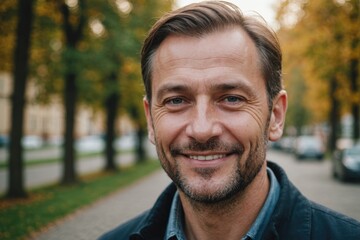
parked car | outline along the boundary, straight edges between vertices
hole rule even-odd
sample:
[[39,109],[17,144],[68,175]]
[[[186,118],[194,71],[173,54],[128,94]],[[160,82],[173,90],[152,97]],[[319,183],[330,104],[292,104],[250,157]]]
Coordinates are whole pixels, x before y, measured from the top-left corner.
[[287,136],[286,136],[280,139],[280,145],[282,150],[288,152],[293,152],[294,148],[295,141],[296,141],[295,137]]
[[324,158],[325,153],[325,149],[321,139],[315,136],[299,136],[296,140],[294,149],[295,157],[296,155],[297,159],[312,158],[316,159],[321,160]]
[[293,152],[294,149],[295,137],[288,136],[284,136],[279,140],[275,142],[270,142],[270,147],[277,150],[281,150],[287,152]]
[[24,136],[22,139],[22,146],[26,149],[37,149],[43,147],[44,143],[43,139],[41,137],[34,135],[27,135],[29,136]]
[[356,145],[356,146],[348,148],[343,149],[339,149],[335,151],[332,157],[332,173],[335,178],[337,178],[342,181],[345,181],[353,179],[360,179],[360,145]]
[[116,140],[114,143],[116,149],[123,150],[133,150],[135,147],[135,143],[136,145],[137,138],[135,134],[136,133],[130,133],[123,135],[116,139]]
[[9,141],[8,137],[5,135],[0,135],[0,149],[2,147],[6,147],[8,145]]
[[103,136],[95,135],[89,135],[91,136],[86,136],[76,140],[75,145],[75,147],[76,151],[81,152],[101,152],[103,151],[105,147],[105,143],[103,138],[101,137]]

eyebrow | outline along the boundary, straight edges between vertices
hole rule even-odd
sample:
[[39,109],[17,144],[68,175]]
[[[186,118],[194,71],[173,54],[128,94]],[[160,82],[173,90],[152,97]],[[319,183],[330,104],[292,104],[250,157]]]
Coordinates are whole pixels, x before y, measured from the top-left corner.
[[188,86],[183,84],[173,83],[167,83],[160,87],[157,92],[157,100],[160,101],[161,101],[162,97],[167,93],[172,92],[187,92],[191,91],[191,88]]
[[[247,84],[241,81],[235,80],[237,81],[232,81],[224,83],[216,84],[218,83],[211,84],[210,89],[211,92],[225,92],[233,90],[241,90],[245,92],[251,96],[254,96],[256,90],[251,87]],[[158,89],[157,94],[157,100],[160,101],[165,94],[171,92],[183,93],[192,91],[191,87],[185,84],[173,83],[166,83]]]
[[241,81],[233,81],[233,82],[217,84],[213,84],[211,87],[211,90],[215,92],[224,92],[234,90],[241,90],[247,93],[251,96],[254,96],[256,90],[245,83]]

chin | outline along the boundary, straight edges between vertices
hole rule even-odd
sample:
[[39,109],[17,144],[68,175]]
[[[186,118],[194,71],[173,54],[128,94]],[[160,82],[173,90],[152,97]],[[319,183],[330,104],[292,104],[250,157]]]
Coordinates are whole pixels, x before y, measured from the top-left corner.
[[217,178],[209,172],[212,172],[208,169],[204,170],[205,169],[201,170],[202,174],[203,175],[192,178],[185,179],[183,178],[179,178],[174,181],[180,190],[190,199],[197,202],[204,203],[218,203],[230,199],[234,196],[241,192],[243,188],[243,184],[238,174],[233,174],[230,178],[228,174],[225,178]]

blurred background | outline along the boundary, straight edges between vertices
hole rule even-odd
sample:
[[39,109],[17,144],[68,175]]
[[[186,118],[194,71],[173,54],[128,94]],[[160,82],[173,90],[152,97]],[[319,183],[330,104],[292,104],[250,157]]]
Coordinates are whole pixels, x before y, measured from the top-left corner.
[[[76,183],[82,174],[100,171],[108,172],[115,171],[120,167],[145,162],[155,157],[154,149],[147,140],[146,124],[142,108],[143,89],[140,66],[140,51],[143,39],[154,21],[165,12],[192,2],[187,0],[94,0],[90,1],[80,0],[2,0],[0,6],[0,191],[5,199],[27,198],[32,188],[56,182],[64,185]],[[306,194],[318,196],[319,200],[360,220],[360,208],[358,202],[360,195],[358,180],[360,173],[360,151],[357,145],[360,135],[360,0],[267,0],[251,1],[239,0],[234,2],[246,13],[259,13],[277,33],[283,50],[283,81],[289,97],[289,105],[284,136],[280,141],[270,144],[269,156],[273,156],[294,174],[290,176],[295,182],[306,182],[297,172],[303,168],[303,175],[313,173],[314,177],[307,177],[308,183],[322,182],[315,191],[304,187]],[[351,200],[339,202],[329,195],[332,190],[330,186],[337,186],[339,195],[356,196]],[[319,190],[328,187],[329,191],[319,195]]]

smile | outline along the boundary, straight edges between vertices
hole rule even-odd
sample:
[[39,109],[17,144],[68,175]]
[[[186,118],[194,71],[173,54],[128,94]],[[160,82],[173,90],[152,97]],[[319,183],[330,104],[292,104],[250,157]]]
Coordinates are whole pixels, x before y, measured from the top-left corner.
[[202,161],[209,161],[219,159],[226,157],[226,155],[224,154],[218,154],[216,155],[209,155],[205,156],[201,155],[201,156],[194,155],[190,155],[189,158],[192,159]]

